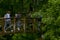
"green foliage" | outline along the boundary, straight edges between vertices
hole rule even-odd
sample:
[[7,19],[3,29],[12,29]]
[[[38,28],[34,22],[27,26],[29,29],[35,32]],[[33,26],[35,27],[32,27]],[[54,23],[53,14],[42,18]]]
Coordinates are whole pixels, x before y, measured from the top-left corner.
[[60,17],[59,15],[56,21],[56,25],[60,26],[59,23],[60,25]]
[[38,38],[38,36],[34,33],[35,34],[29,33],[21,33],[23,34],[19,33],[17,34],[16,34],[11,38],[14,40],[34,40]]
[[[38,17],[43,16],[42,21],[42,23],[46,24],[45,25],[41,27],[43,34],[44,38],[42,39],[47,40],[60,40],[60,0],[34,0],[36,1],[32,0],[1,0],[0,3],[0,16],[3,16],[4,15],[6,10],[11,10],[12,11],[12,15],[14,15],[16,11],[17,13],[18,11],[27,13],[29,11],[30,7],[30,2],[33,8],[34,8],[34,12],[31,13],[31,17],[33,18],[37,18]],[[25,33],[27,34],[23,33],[17,33],[19,34],[14,34],[12,37],[13,40],[38,40],[39,39],[39,35],[38,37],[39,33],[37,36],[37,32],[36,34]],[[0,36],[0,39],[3,40],[7,40],[7,38],[5,38],[2,36]]]

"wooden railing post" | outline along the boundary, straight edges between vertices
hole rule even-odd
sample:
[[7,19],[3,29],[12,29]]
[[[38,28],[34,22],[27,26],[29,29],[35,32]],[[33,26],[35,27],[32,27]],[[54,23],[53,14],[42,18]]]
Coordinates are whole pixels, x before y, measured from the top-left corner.
[[35,19],[33,19],[33,33],[35,29],[34,30],[35,26]]
[[0,18],[2,19],[2,33],[4,33],[4,18]]
[[14,18],[14,23],[13,30],[15,33],[15,27],[16,25],[15,24],[16,18]]
[[24,19],[24,24],[23,27],[25,33],[26,29],[25,30],[26,23],[26,18],[24,17],[23,21]]

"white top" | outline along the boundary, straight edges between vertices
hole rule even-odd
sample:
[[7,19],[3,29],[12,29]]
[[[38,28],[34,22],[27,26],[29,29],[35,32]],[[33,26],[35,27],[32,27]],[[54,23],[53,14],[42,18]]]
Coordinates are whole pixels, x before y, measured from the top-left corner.
[[4,15],[4,18],[7,18],[4,20],[9,21],[11,20],[8,18],[11,18],[9,13],[8,13]]

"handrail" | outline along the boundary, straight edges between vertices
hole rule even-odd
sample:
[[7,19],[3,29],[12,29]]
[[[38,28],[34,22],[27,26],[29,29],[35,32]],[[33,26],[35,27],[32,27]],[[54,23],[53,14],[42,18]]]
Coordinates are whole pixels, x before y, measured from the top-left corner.
[[[34,28],[35,28],[35,24],[34,23],[36,23],[37,18],[21,18],[20,20],[24,21],[23,22],[23,28],[25,33],[26,31],[26,20],[30,19],[34,19],[29,21],[33,21],[32,25],[33,24],[32,27],[33,25],[32,29],[33,28],[33,33],[35,29]],[[16,18],[10,17],[12,18],[7,18],[8,19],[12,19],[13,21],[13,32],[15,32],[16,28],[15,29]],[[2,18],[0,18],[1,19],[2,19],[3,21],[3,25],[4,23],[4,21],[3,19],[6,19],[2,17]],[[5,31],[3,30],[4,28],[4,24],[3,26],[2,30]]]

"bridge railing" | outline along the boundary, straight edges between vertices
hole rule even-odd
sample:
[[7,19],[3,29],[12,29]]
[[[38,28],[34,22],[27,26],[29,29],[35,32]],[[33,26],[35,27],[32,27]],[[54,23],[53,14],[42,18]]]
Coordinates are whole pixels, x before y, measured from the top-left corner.
[[[39,19],[33,18],[20,18],[22,19],[18,19],[20,20],[22,25],[21,28],[20,32],[34,32],[38,32],[38,26],[37,25],[38,21],[37,20]],[[17,32],[19,32],[17,29],[16,24],[16,18],[11,18],[11,25],[12,25],[10,30],[14,33]],[[4,30],[4,23],[5,25],[4,21],[5,23],[4,18],[0,18],[0,31],[1,29],[0,33],[5,33]],[[7,33],[11,32],[9,30],[8,32],[9,28],[8,28]],[[40,27],[39,28],[40,30]]]

